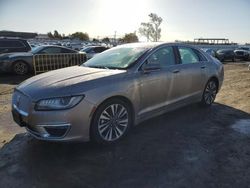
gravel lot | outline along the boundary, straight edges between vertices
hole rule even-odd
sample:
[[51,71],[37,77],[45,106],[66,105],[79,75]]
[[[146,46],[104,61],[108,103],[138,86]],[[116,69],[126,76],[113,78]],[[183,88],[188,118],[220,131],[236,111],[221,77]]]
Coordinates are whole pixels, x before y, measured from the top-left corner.
[[[151,187],[240,187],[250,187],[250,82],[250,73],[247,69],[247,63],[225,64],[225,81],[214,105],[207,109],[202,108],[195,104],[180,109],[155,118],[145,122],[134,128],[128,136],[116,145],[103,147],[97,146],[90,143],[52,143],[37,141],[25,133],[17,134],[10,142],[5,144],[0,150],[0,187],[116,187]],[[0,116],[0,140],[5,134],[6,140],[2,145],[13,137],[14,133],[24,131],[13,124],[7,108]],[[2,85],[8,84],[3,80]],[[8,127],[17,127],[12,129]]]

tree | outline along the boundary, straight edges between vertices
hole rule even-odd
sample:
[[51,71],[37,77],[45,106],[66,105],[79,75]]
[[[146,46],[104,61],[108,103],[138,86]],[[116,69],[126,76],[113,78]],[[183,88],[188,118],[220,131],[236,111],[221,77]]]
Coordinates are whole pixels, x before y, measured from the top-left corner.
[[52,33],[50,32],[47,33],[47,34],[49,38],[53,39],[54,37]]
[[62,37],[56,29],[54,32],[54,38],[57,39],[61,39]]
[[102,39],[102,42],[106,43],[110,43],[110,39],[107,37],[106,37]]
[[93,38],[92,41],[95,42],[99,42],[99,40],[95,38]]
[[89,39],[89,35],[86,33],[80,32],[76,32],[72,34],[71,37],[81,39],[79,40],[88,41]]
[[154,13],[150,13],[149,15],[150,21],[145,23],[146,22],[142,22],[141,25],[140,29],[139,27],[139,32],[141,35],[146,37],[148,41],[159,41],[159,40],[161,37],[161,30],[160,26],[163,20],[163,19],[156,14]]
[[122,39],[123,42],[125,43],[129,43],[138,42],[138,38],[136,34],[137,33],[127,33],[129,34],[125,34],[125,35]]

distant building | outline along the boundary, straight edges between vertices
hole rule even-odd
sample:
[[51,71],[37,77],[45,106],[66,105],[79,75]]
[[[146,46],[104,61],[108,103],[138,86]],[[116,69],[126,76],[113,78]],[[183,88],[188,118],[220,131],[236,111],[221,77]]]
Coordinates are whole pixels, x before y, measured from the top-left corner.
[[232,42],[230,43],[229,39],[223,38],[196,38],[198,39],[194,39],[194,43],[196,44],[200,44],[213,45],[236,45],[236,43],[232,43]]
[[34,38],[39,39],[45,40],[50,39],[47,34],[39,34]]
[[221,38],[198,38],[191,41],[185,41],[175,40],[175,42],[180,43],[187,43],[185,44],[195,45],[197,47],[207,49],[207,48],[210,49],[218,50],[219,49],[234,49],[238,48],[238,44],[236,43],[230,42],[229,39]]
[[0,37],[17,37],[21,38],[30,39],[35,38],[37,35],[37,33],[23,32],[6,31],[0,31]]

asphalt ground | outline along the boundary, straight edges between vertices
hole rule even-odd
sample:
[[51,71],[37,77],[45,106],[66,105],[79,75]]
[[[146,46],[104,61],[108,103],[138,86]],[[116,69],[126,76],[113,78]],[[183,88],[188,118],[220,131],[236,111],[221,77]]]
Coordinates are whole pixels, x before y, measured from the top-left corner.
[[250,79],[250,73],[247,69],[247,64],[225,64],[225,82],[214,104],[209,108],[203,108],[196,104],[190,105],[144,122],[132,129],[129,135],[120,142],[111,146],[100,146],[90,143],[58,143],[37,141],[26,133],[19,133],[9,142],[0,149],[0,187],[115,187],[150,187],[230,187],[250,187]]

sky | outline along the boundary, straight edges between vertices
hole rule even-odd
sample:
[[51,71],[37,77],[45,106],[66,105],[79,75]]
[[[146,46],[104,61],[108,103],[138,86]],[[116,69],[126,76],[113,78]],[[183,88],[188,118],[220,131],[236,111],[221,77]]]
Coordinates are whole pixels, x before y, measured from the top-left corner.
[[67,35],[78,31],[83,32],[87,32],[91,38],[96,38],[111,37],[115,34],[121,37],[126,33],[137,32],[141,22],[147,22],[149,18],[148,15],[152,12],[163,18],[161,26],[162,30],[162,36],[161,41],[188,40],[192,40],[195,38],[227,38],[231,41],[243,44],[250,43],[250,0],[0,0],[0,30],[25,31],[30,32],[45,33],[56,30]]

